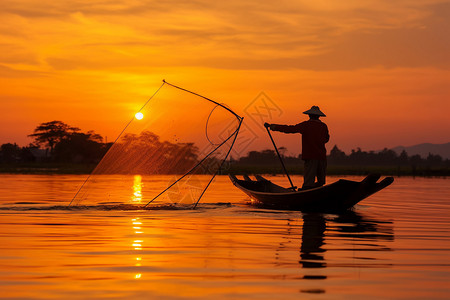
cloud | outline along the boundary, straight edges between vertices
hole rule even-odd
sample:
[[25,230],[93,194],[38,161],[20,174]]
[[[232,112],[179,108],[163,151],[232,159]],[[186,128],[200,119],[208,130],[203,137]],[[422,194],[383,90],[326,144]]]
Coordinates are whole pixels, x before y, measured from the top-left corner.
[[8,67],[0,64],[0,78],[25,78],[40,77],[48,75],[44,72],[28,70],[19,70]]
[[[224,69],[282,69],[293,68],[319,70],[356,69],[379,65],[389,67],[409,67],[432,66],[439,68],[447,68],[450,61],[447,57],[448,49],[450,3],[441,1],[368,1],[363,3],[359,1],[326,2],[322,1],[283,1],[279,2],[241,1],[214,2],[208,1],[95,1],[77,0],[57,2],[44,0],[38,5],[32,0],[11,1],[7,0],[2,3],[3,24],[0,28],[0,35],[28,56],[17,54],[12,57],[0,58],[1,63],[33,64],[37,62],[57,69],[115,69],[161,66],[194,66]],[[0,45],[2,53],[8,52],[4,45]]]
[[388,68],[409,67],[433,67],[445,69],[450,68],[450,42],[448,38],[450,34],[450,3],[433,7],[432,13],[427,17],[416,27],[404,27],[372,30],[371,32],[357,31],[345,34],[335,39],[329,47],[329,51],[320,55],[315,55],[308,57],[300,57],[296,59],[290,59],[285,65],[304,69],[323,70],[339,70],[356,69],[377,66],[383,66]]
[[0,49],[3,49],[0,53],[0,62],[7,64],[15,64],[17,63],[22,64],[37,65],[38,63],[37,57],[35,55],[31,50],[17,44],[11,43],[0,43]]

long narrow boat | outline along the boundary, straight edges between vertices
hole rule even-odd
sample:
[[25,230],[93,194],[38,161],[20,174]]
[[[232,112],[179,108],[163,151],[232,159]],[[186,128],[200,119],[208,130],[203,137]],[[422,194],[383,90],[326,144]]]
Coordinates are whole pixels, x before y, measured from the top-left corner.
[[292,189],[283,187],[275,184],[259,175],[255,176],[256,180],[251,179],[245,175],[243,180],[238,179],[233,174],[229,176],[234,185],[245,193],[258,204],[263,207],[278,209],[323,212],[335,212],[344,211],[349,209],[362,200],[390,185],[394,181],[393,177],[387,177],[378,182],[380,175],[374,174],[370,174],[360,182],[342,179],[331,184],[320,187],[304,190],[293,191]]

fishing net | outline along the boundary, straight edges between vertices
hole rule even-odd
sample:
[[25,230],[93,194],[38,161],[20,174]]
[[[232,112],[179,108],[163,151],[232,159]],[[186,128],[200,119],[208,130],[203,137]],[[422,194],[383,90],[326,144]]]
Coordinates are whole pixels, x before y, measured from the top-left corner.
[[107,203],[134,204],[143,206],[173,204],[196,205],[218,172],[226,166],[226,161],[239,131],[242,119],[223,104],[217,102],[163,81],[162,85],[129,122],[106,154],[72,199],[70,205],[87,205]]

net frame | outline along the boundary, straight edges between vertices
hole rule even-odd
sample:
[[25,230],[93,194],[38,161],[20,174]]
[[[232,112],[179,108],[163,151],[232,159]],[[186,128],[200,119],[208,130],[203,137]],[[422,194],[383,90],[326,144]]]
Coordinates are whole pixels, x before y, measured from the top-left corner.
[[[206,137],[214,148],[194,166],[177,179],[171,184],[143,206],[144,209],[151,203],[169,190],[173,186],[186,177],[194,172],[219,149],[228,142],[232,141],[225,155],[222,159],[217,170],[213,173],[211,178],[203,189],[193,207],[194,210],[211,184],[218,173],[219,173],[230,154],[234,146],[242,124],[243,118],[236,113],[230,108],[223,104],[199,94],[170,83],[163,79],[161,85],[139,110],[137,113],[140,113],[146,106],[158,93],[164,85],[167,85],[182,91],[199,97],[216,105],[211,112],[206,123],[206,130],[209,122],[209,118],[213,112],[217,107],[221,107],[234,116],[238,122],[237,127],[228,137],[218,144],[211,142],[206,131]],[[68,205],[68,206],[72,206],[72,204],[86,184],[91,178],[95,171],[95,169],[86,179],[80,187]],[[117,143],[134,119],[134,116],[127,124],[114,141],[113,146]],[[97,166],[101,164],[112,148],[112,146],[97,165]]]

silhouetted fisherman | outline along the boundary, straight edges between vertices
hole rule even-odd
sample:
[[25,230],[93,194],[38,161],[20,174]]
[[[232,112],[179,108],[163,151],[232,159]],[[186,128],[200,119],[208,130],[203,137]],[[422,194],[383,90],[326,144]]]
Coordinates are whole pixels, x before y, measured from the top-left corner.
[[[326,181],[326,170],[327,166],[325,145],[329,140],[329,133],[327,125],[318,118],[327,116],[316,106],[310,107],[312,108],[302,113],[309,115],[310,120],[294,125],[282,125],[265,123],[264,125],[271,130],[286,133],[302,133],[302,158],[304,161],[304,182],[302,188],[305,189],[317,187],[324,185]],[[317,176],[317,182],[314,181]]]

